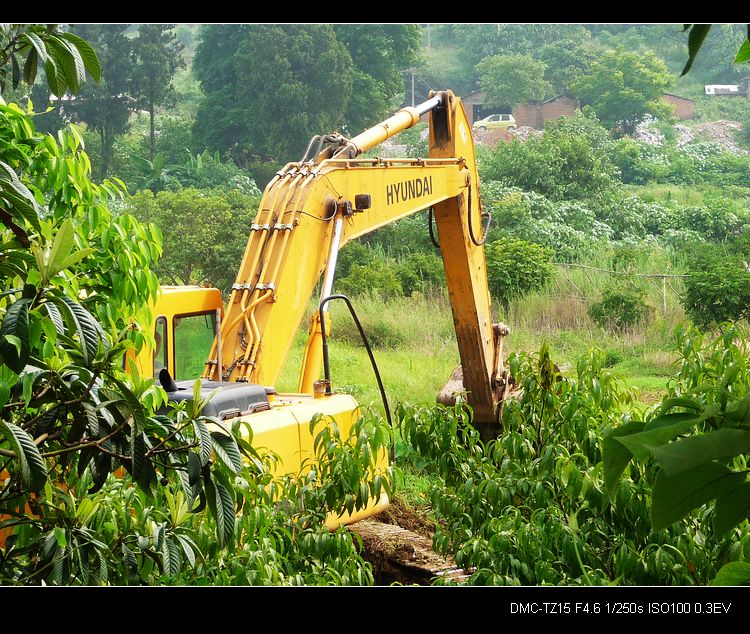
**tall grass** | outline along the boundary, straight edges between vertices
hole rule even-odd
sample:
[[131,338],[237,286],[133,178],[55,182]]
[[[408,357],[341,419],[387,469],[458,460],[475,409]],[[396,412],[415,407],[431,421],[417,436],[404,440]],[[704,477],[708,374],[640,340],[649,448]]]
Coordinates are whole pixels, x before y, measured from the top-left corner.
[[[559,266],[553,280],[546,288],[511,303],[507,314],[503,314],[498,301],[493,303],[493,320],[506,322],[513,329],[504,346],[505,355],[515,352],[537,352],[544,341],[549,344],[555,361],[564,369],[570,367],[593,346],[606,350],[609,365],[631,385],[641,389],[645,402],[655,400],[671,372],[673,329],[685,318],[679,299],[680,279],[670,279],[667,289],[667,308],[664,312],[661,280],[643,281],[651,311],[649,322],[623,333],[613,333],[598,327],[588,315],[588,307],[600,297],[602,291],[616,276],[600,271]],[[436,292],[426,296],[420,294],[384,300],[374,294],[351,298],[370,341],[391,401],[430,403],[460,361],[447,292]],[[332,329],[330,348],[332,377],[335,389],[353,394],[363,403],[379,403],[379,395],[368,358],[346,307],[338,302],[331,305]],[[302,325],[278,386],[283,391],[295,391],[309,322],[307,317]],[[662,250],[645,251],[631,264],[632,270],[647,273],[682,272]],[[612,269],[611,253],[600,253],[589,260],[591,267]],[[308,313],[316,309],[312,301]]]

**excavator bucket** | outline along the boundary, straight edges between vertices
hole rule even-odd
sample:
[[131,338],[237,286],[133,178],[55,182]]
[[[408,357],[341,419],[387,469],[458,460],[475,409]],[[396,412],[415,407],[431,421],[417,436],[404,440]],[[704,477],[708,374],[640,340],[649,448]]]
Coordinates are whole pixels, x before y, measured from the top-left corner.
[[[492,418],[474,419],[473,424],[479,430],[481,439],[486,441],[497,437],[501,431],[501,418],[503,405],[506,400],[517,397],[518,391],[513,378],[503,364],[503,353],[502,348],[504,337],[510,333],[509,327],[501,323],[493,324],[494,351],[493,368],[491,380],[495,410]],[[449,379],[438,394],[436,399],[436,403],[451,407],[455,405],[459,399],[465,402],[472,402],[464,383],[464,370],[460,364],[453,371]]]

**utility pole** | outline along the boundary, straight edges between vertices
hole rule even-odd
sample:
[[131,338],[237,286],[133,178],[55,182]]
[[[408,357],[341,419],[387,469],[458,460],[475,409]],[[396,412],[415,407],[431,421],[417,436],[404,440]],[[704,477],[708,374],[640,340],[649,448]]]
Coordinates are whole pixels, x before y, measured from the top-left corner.
[[411,67],[411,93],[412,97],[411,102],[412,107],[416,106],[415,105],[415,69]]

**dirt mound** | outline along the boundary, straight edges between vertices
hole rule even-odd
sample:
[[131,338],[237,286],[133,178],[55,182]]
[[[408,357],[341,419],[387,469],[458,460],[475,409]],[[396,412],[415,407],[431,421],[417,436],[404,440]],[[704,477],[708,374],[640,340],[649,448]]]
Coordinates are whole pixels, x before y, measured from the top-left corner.
[[[673,127],[677,133],[677,147],[682,147],[690,143],[702,140],[712,142],[717,144],[727,151],[739,154],[745,154],[749,152],[737,143],[735,135],[738,130],[742,128],[742,124],[736,121],[726,120],[720,120],[712,122],[707,122],[690,127],[679,123]],[[664,134],[652,126],[652,121],[647,121],[637,125],[634,136],[637,140],[655,146],[660,146],[664,144],[665,140]]]
[[718,121],[705,123],[694,126],[692,130],[696,135],[717,143],[725,149],[736,154],[746,154],[749,152],[738,145],[735,135],[737,131],[743,127],[740,122],[728,120],[720,120]]
[[395,495],[386,509],[373,518],[382,523],[397,525],[431,539],[436,527],[435,522],[425,515],[407,504],[401,497]]

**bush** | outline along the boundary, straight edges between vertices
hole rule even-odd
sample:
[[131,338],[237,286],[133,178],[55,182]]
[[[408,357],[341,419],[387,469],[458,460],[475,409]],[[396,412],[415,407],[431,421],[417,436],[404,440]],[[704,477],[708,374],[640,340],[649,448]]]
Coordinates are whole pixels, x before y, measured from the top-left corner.
[[685,289],[682,301],[685,311],[694,323],[702,328],[729,321],[735,321],[750,316],[750,273],[741,255],[737,254],[723,254],[704,250],[700,261],[694,260],[688,277],[685,281]]
[[414,253],[403,258],[396,264],[396,272],[405,294],[410,297],[414,292],[425,293],[445,286],[445,276],[442,258],[434,253]]
[[480,165],[480,175],[483,180],[496,180],[525,190],[541,193],[554,200],[581,200],[598,196],[615,188],[617,184],[618,170],[609,155],[610,142],[607,133],[594,119],[579,113],[573,117],[561,119],[548,127],[540,138],[531,137],[524,142],[518,140],[505,144],[499,144],[492,153],[487,153]]
[[601,300],[589,306],[589,315],[601,328],[622,332],[642,323],[648,316],[651,308],[646,302],[646,294],[644,289],[631,283],[612,285],[604,289]]
[[490,290],[503,306],[508,309],[510,301],[542,288],[552,277],[554,270],[552,262],[552,250],[540,245],[513,238],[504,238],[486,245],[486,257]]
[[335,291],[354,296],[366,293],[376,293],[384,299],[404,295],[404,290],[393,266],[385,266],[381,263],[372,262],[367,264],[352,264],[346,277],[339,279],[335,285]]
[[486,208],[493,214],[493,224],[489,236],[489,241],[510,236],[551,248],[556,258],[562,261],[574,261],[591,249],[596,240],[611,238],[612,230],[605,224],[596,219],[596,214],[584,202],[574,201],[555,202],[536,192],[524,192],[514,187],[505,187],[500,183],[491,181],[483,186],[483,198]]

